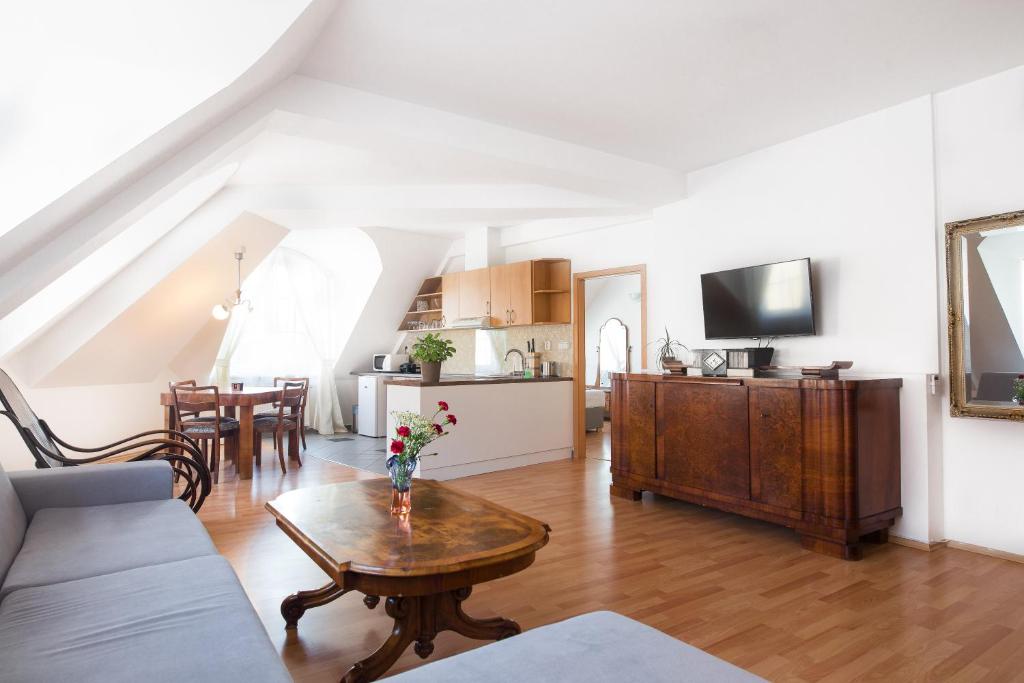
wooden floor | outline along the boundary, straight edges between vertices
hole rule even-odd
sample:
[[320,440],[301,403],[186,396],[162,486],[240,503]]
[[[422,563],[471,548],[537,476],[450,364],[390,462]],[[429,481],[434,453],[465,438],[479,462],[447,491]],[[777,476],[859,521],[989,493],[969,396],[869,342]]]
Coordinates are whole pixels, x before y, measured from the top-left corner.
[[[870,547],[863,562],[849,563],[802,550],[791,531],[647,494],[639,503],[608,497],[608,463],[581,458],[451,481],[451,485],[486,497],[551,524],[551,541],[533,566],[516,575],[477,587],[465,606],[473,616],[504,615],[529,629],[592,610],[609,609],[628,615],[773,681],[908,680],[1002,681],[1024,679],[1024,565],[947,548],[930,553],[892,545]],[[369,612],[355,593],[305,615],[296,634],[286,635],[278,609],[281,599],[294,590],[320,587],[327,579],[274,525],[262,504],[285,490],[375,476],[307,455],[303,468],[283,475],[270,457],[250,483],[226,475],[200,514],[218,546],[234,566],[281,655],[297,681],[336,681],[351,663],[371,653],[387,636],[391,623],[380,607]],[[482,645],[451,633],[440,634],[430,661]],[[410,648],[392,672],[422,664]]]

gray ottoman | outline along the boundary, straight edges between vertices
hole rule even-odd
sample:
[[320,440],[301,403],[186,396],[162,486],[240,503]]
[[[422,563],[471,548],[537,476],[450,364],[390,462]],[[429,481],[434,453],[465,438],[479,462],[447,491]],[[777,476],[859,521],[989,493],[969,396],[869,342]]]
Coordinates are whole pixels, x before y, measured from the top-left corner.
[[528,631],[520,635],[420,667],[387,679],[396,683],[481,683],[521,683],[525,681],[548,681],[594,683],[620,683],[624,681],[642,681],[646,683],[676,683],[692,681],[741,682],[764,681],[758,677],[646,625],[613,612],[601,611],[586,614]]

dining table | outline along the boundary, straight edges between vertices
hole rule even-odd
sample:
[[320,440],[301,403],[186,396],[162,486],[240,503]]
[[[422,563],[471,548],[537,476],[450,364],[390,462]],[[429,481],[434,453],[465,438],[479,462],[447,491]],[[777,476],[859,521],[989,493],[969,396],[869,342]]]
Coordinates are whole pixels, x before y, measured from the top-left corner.
[[[227,388],[219,389],[219,401],[226,417],[237,417],[240,425],[238,458],[236,466],[240,480],[250,480],[253,476],[253,467],[255,439],[262,437],[253,430],[253,421],[256,407],[263,405],[272,405],[282,397],[283,388],[277,387],[244,387],[240,389]],[[170,391],[164,391],[160,397],[160,403],[164,410],[164,429],[173,429],[177,422],[173,397]],[[299,461],[299,434],[297,430],[289,430],[287,452],[290,461]],[[297,414],[299,407],[292,407],[289,412]]]

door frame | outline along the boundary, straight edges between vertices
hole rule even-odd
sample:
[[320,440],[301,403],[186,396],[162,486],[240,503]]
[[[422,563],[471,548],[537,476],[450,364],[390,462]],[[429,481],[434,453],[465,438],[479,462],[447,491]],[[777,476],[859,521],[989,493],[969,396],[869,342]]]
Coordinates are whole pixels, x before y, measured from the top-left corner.
[[586,370],[585,362],[586,322],[586,280],[617,275],[638,274],[640,278],[640,342],[641,346],[640,363],[641,370],[647,369],[647,274],[646,263],[628,266],[573,273],[572,284],[573,329],[573,450],[574,458],[586,458],[585,406]]

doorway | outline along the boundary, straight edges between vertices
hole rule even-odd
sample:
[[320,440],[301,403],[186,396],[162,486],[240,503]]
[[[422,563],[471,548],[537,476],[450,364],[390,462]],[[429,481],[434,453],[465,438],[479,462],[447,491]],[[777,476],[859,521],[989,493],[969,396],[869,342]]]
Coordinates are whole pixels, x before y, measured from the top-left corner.
[[611,460],[612,427],[611,372],[636,372],[646,369],[646,265],[640,265],[576,273],[573,277],[574,338],[574,452],[576,456],[604,460]]

